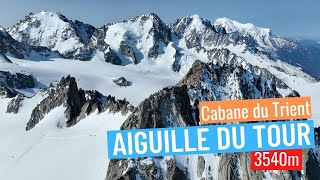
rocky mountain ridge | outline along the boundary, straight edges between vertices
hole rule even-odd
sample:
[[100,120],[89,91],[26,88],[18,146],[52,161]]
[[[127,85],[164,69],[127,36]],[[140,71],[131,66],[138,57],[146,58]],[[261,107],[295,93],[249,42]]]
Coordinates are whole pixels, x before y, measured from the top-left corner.
[[44,117],[48,113],[53,109],[57,107],[61,106],[65,107],[65,116],[67,120],[66,122],[62,122],[56,126],[60,127],[70,127],[78,123],[80,120],[94,112],[98,111],[100,113],[108,110],[111,113],[115,113],[120,112],[124,115],[132,111],[133,107],[126,99],[122,100],[117,100],[112,95],[104,96],[97,91],[85,91],[81,89],[78,89],[76,81],[74,77],[68,76],[62,78],[58,84],[56,88],[50,87],[47,91],[48,95],[33,110],[29,121],[26,126],[26,130],[30,130],[36,126]]
[[[312,65],[317,61],[308,50],[295,41],[291,41],[273,34],[271,30],[266,28],[261,28],[248,23],[244,24],[225,18],[219,18],[212,23],[208,20],[202,18],[197,15],[183,17],[178,19],[170,25],[165,24],[156,14],[152,13],[131,18],[131,19],[115,23],[110,23],[99,28],[94,27],[79,21],[72,21],[68,19],[60,13],[46,12],[44,11],[38,14],[31,14],[8,30],[9,34],[16,40],[25,44],[40,46],[44,46],[53,51],[58,51],[64,58],[84,60],[89,60],[101,53],[101,57],[107,62],[117,65],[137,64],[148,59],[154,60],[159,59],[159,55],[168,54],[174,51],[170,58],[174,58],[176,68],[181,58],[188,56],[185,52],[195,49],[200,56],[200,50],[204,50],[208,53],[214,49],[224,48],[233,51],[233,48],[243,48],[243,52],[247,51],[257,56],[264,56],[269,59],[275,61],[280,60],[296,66],[300,67],[305,71],[315,77],[320,77],[317,73],[317,71]],[[20,54],[17,58],[23,58]],[[180,69],[173,69],[176,71]]]

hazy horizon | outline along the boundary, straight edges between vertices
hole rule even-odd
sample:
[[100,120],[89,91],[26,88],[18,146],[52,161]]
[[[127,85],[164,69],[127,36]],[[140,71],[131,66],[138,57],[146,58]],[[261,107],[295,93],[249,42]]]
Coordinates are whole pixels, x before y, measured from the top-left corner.
[[260,27],[270,28],[274,34],[287,38],[295,39],[299,38],[306,39],[320,40],[320,25],[319,21],[320,17],[317,7],[320,7],[320,2],[313,0],[306,0],[302,2],[297,0],[285,1],[280,2],[273,0],[266,2],[259,2],[251,0],[244,2],[234,2],[230,0],[226,0],[222,2],[213,2],[208,0],[204,0],[200,2],[196,2],[189,0],[179,2],[177,1],[173,2],[166,0],[152,2],[147,0],[141,0],[138,2],[134,2],[127,0],[110,1],[96,0],[89,1],[79,0],[69,0],[65,2],[61,0],[52,1],[34,0],[24,1],[26,0],[3,0],[0,10],[0,26],[7,28],[11,27],[31,12],[36,14],[44,10],[61,13],[71,20],[78,20],[92,25],[96,27],[100,27],[108,23],[124,20],[128,19],[132,17],[153,12],[157,14],[165,23],[169,24],[180,17],[196,14],[203,18],[213,21],[218,18],[225,17],[243,23],[251,23]]

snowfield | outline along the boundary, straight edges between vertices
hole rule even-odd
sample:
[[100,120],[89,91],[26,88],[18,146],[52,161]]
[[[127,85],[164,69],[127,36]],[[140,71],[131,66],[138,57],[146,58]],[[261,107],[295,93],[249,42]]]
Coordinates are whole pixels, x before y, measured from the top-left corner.
[[94,114],[86,118],[75,126],[71,128],[64,128],[62,129],[57,127],[57,122],[64,119],[64,108],[60,107],[56,108],[46,115],[46,116],[38,126],[31,131],[25,131],[25,124],[27,123],[30,112],[30,107],[36,104],[32,102],[25,104],[18,116],[13,118],[14,115],[9,115],[10,117],[1,117],[0,148],[0,177],[5,177],[10,180],[21,179],[45,179],[49,180],[66,179],[104,179],[105,177],[108,163],[105,131],[118,129],[126,117],[119,114],[109,114],[107,111],[99,115]]
[[[106,131],[118,129],[127,117],[120,114],[110,114],[106,112],[100,114],[94,113],[79,122],[77,125],[70,128],[57,128],[58,121],[65,122],[64,111],[63,107],[56,108],[48,114],[45,117],[35,128],[30,131],[25,131],[26,125],[29,120],[32,110],[45,96],[40,93],[33,96],[40,88],[48,87],[50,83],[57,84],[63,76],[71,75],[77,78],[78,87],[88,90],[97,90],[106,96],[110,94],[114,96],[118,99],[126,98],[130,103],[136,106],[151,94],[167,86],[175,84],[182,78],[182,75],[174,72],[161,61],[146,61],[138,65],[116,66],[96,58],[91,61],[82,61],[62,59],[53,59],[49,61],[30,61],[17,59],[10,57],[13,63],[0,63],[0,69],[4,71],[19,72],[27,74],[31,74],[38,80],[38,87],[34,89],[18,90],[33,98],[24,100],[18,114],[10,114],[5,112],[8,103],[11,99],[0,98],[1,111],[0,116],[0,177],[5,177],[11,180],[26,179],[43,179],[44,177],[48,180],[67,179],[76,179],[80,180],[97,179],[104,179],[107,171],[108,160],[106,142]],[[122,76],[134,83],[131,86],[127,87],[119,87],[111,80]],[[151,69],[151,66],[157,67]]]
[[[98,53],[92,61],[83,61],[63,59],[52,59],[48,61],[31,61],[18,59],[10,57],[13,62],[12,64],[8,63],[4,63],[0,64],[1,71],[19,72],[32,75],[38,80],[38,88],[48,87],[50,83],[57,84],[61,78],[70,75],[75,77],[79,87],[86,90],[96,90],[105,95],[112,95],[116,97],[116,99],[121,99],[126,98],[129,102],[135,106],[150,95],[160,90],[164,87],[176,84],[181,79],[183,75],[175,72],[170,69],[170,62],[162,62],[166,59],[155,61],[147,60],[137,65],[130,64],[126,66],[120,66],[107,63],[100,59]],[[112,80],[122,76],[133,83],[132,86],[122,87],[117,86]],[[30,91],[34,92],[35,90],[27,89],[24,91],[30,95]]]

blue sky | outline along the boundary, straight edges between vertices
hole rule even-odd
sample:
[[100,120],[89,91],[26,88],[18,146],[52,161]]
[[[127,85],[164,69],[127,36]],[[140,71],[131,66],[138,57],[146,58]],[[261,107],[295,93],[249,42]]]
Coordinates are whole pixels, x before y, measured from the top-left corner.
[[308,38],[320,40],[320,0],[270,0],[266,1],[256,0],[221,0],[217,1],[213,0],[176,0],[178,1],[168,0],[50,0],[1,0],[0,7],[0,25],[4,27],[10,27],[31,12],[37,13],[43,10],[60,12],[71,19],[76,19],[93,25],[99,27],[107,23],[127,19],[131,17],[152,12],[157,13],[164,22],[170,23],[179,17],[194,14],[198,14],[202,17],[212,21],[217,18],[222,17],[227,17],[242,22],[250,22],[258,26],[271,28],[274,33],[284,37],[297,38]]

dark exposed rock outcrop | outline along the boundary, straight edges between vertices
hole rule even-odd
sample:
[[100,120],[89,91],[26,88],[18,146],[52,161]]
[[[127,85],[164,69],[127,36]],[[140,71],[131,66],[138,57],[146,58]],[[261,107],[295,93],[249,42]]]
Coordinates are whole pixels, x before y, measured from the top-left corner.
[[131,58],[131,59],[135,65],[136,64],[138,63],[137,60],[134,50],[130,45],[123,41],[121,41],[120,45],[120,49],[122,53],[123,54],[128,57]]
[[122,63],[121,59],[119,58],[115,52],[115,51],[110,48],[107,49],[104,55],[104,57],[106,62],[109,62],[115,65],[121,65]]
[[20,106],[22,106],[22,104],[21,104],[24,99],[24,96],[21,94],[19,94],[15,97],[8,103],[6,112],[9,113],[13,113],[17,114],[19,111]]
[[27,125],[26,130],[32,129],[39,121],[43,119],[45,115],[53,109],[62,105],[66,108],[65,113],[67,120],[67,126],[73,125],[77,122],[77,118],[81,111],[81,109],[85,102],[85,94],[83,90],[78,88],[74,77],[69,76],[65,78],[62,78],[58,85],[56,89],[49,89],[48,93],[48,97],[42,100],[32,112],[31,117]]
[[19,89],[34,88],[35,86],[35,82],[34,78],[30,75],[27,75],[19,73],[12,73],[4,71],[0,71],[0,78],[3,79],[5,84],[10,87]]
[[123,77],[120,77],[113,80],[113,82],[119,86],[121,87],[124,86],[124,87],[127,86],[131,86],[132,84],[133,83],[127,80],[127,79]]

